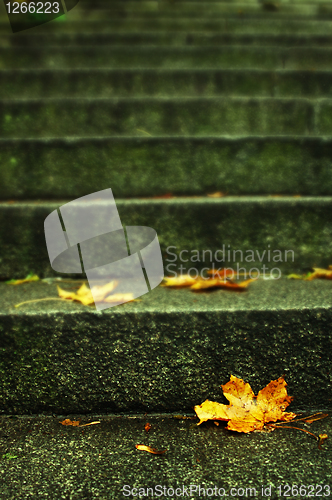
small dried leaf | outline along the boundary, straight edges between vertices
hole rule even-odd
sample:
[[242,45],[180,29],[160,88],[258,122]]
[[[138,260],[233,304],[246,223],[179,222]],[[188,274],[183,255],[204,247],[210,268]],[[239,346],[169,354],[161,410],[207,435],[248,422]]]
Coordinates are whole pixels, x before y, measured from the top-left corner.
[[65,420],[58,422],[61,423],[62,425],[69,426],[67,425],[74,426],[79,426],[79,421],[73,421],[69,419],[65,419]]
[[326,434],[320,434],[319,436],[319,440],[318,447],[319,449],[323,449],[321,447],[324,442],[324,441],[328,439],[328,435]]
[[138,450],[145,451],[146,451],[152,454],[156,454],[159,455],[164,454],[167,450],[158,451],[158,450],[149,446],[142,445],[140,444],[136,444],[135,446]]

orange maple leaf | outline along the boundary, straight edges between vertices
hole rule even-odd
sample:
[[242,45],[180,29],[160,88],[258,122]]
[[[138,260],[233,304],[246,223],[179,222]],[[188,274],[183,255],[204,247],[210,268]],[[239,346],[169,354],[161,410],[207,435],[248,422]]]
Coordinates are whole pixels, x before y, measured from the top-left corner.
[[253,279],[249,279],[240,283],[236,283],[230,280],[224,280],[217,278],[211,278],[199,280],[189,288],[194,291],[204,290],[202,289],[221,288],[230,289],[234,290],[241,291],[245,290],[250,282],[254,281]]
[[[217,288],[231,289],[233,290],[242,291],[247,287],[249,283],[256,279],[249,279],[245,281],[238,283],[225,278],[223,280],[217,273],[213,273],[213,271],[210,271],[209,274],[213,274],[214,277],[210,278],[204,278],[200,277],[194,278],[189,275],[182,275],[174,277],[165,277],[163,286],[168,287],[181,288],[188,287],[194,291],[198,291],[206,289]],[[225,270],[225,277],[229,273]]]
[[328,270],[320,268],[313,268],[313,272],[308,275],[305,279],[306,280],[311,280],[320,278],[327,279],[332,279],[332,265],[331,267],[330,265]]
[[289,421],[296,417],[295,413],[285,411],[293,398],[287,395],[286,384],[285,380],[281,377],[271,382],[255,396],[249,384],[244,382],[243,380],[231,375],[230,380],[227,384],[221,386],[224,394],[230,404],[228,405],[221,404],[207,400],[203,403],[194,407],[195,412],[200,420],[198,425],[207,420],[221,420],[228,421],[227,429],[239,432],[250,432],[256,430],[263,429],[264,425],[269,422],[275,422],[278,420]]
[[331,265],[327,268],[329,269],[317,268],[313,268],[312,267],[313,271],[306,274],[307,275],[290,274],[287,278],[294,279],[301,279],[306,281],[310,281],[314,279],[327,279],[332,280],[332,267]]

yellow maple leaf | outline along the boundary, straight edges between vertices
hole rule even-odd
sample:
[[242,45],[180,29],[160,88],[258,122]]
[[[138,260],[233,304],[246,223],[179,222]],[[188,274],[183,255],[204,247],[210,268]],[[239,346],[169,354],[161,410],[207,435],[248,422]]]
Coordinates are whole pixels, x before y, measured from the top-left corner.
[[269,422],[275,422],[278,420],[289,421],[296,417],[295,413],[285,411],[293,398],[287,395],[286,384],[285,380],[281,377],[271,382],[255,396],[249,384],[244,382],[243,380],[231,375],[230,380],[227,384],[221,386],[224,394],[230,404],[228,405],[221,404],[207,400],[203,403],[194,407],[195,412],[200,420],[198,425],[207,420],[221,420],[228,421],[227,429],[239,432],[250,432],[256,430],[263,429],[264,425]]
[[132,293],[123,293],[111,294],[112,291],[117,287],[119,282],[114,280],[106,284],[100,286],[98,285],[94,286],[90,289],[85,283],[75,292],[71,292],[61,289],[58,285],[57,287],[59,295],[62,298],[80,302],[84,305],[91,305],[97,302],[101,302],[116,303],[120,301],[126,301],[134,300]]

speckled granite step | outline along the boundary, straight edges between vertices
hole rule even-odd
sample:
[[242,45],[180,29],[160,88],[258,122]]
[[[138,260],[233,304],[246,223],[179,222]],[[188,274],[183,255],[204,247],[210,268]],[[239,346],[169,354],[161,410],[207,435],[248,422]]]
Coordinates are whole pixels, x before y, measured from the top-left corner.
[[[273,16],[266,16],[262,20],[239,15],[234,17],[214,19],[180,18],[172,16],[159,16],[151,22],[151,20],[142,18],[128,19],[124,17],[123,19],[93,20],[88,16],[81,20],[75,20],[62,16],[56,20],[34,28],[34,33],[73,33],[77,32],[92,33],[109,33],[133,31],[157,31],[162,30],[182,32],[207,31],[220,33],[255,34],[286,34],[291,35],[298,34],[306,36],[311,35],[331,35],[332,20],[326,19],[290,18],[278,19]],[[7,35],[13,34],[6,18],[0,22],[0,33]]]
[[219,46],[182,46],[178,47],[152,46],[137,46],[131,47],[127,45],[107,46],[85,46],[83,51],[79,45],[63,46],[32,47],[2,47],[0,54],[0,69],[28,68],[35,69],[42,68],[55,69],[76,68],[155,68],[184,69],[200,68],[242,69],[265,69],[330,70],[331,66],[332,49],[327,47],[286,47],[233,45]]
[[280,135],[332,135],[332,99],[315,100],[294,98],[200,97],[196,98],[182,97],[128,97],[103,99],[99,98],[20,99],[0,101],[0,136],[4,138],[45,137],[52,138],[85,136],[94,137],[145,135],[154,136],[203,136]]
[[109,33],[101,33],[75,32],[69,33],[53,32],[52,36],[39,31],[20,32],[13,37],[12,34],[0,34],[0,45],[4,47],[27,46],[35,47],[59,45],[79,45],[83,46],[96,45],[100,46],[107,45],[154,45],[177,46],[206,45],[210,46],[229,45],[241,45],[285,47],[301,47],[305,46],[328,47],[332,46],[332,35],[309,34],[274,34],[260,33],[248,34],[192,31],[184,32],[164,30],[160,31],[124,31]]
[[[331,219],[332,197],[238,197],[212,198],[204,197],[161,199],[137,199],[121,200],[113,190],[122,224],[126,226],[148,226],[154,228],[157,232],[164,259],[165,273],[180,272],[181,264],[186,269],[193,267],[201,269],[214,263],[220,268],[221,251],[224,252],[224,263],[228,263],[235,269],[244,265],[246,269],[257,267],[262,271],[263,265],[267,266],[267,275],[273,267],[287,273],[304,270],[313,266],[322,267],[331,264],[332,243],[332,224]],[[47,252],[44,233],[44,220],[51,212],[70,200],[54,202],[0,202],[0,279],[7,279],[15,277],[20,278],[31,272],[44,276],[56,275],[51,269]],[[199,258],[195,261],[193,251],[198,252]],[[202,250],[209,250],[203,257]]]
[[[226,430],[223,422],[217,427],[212,423],[196,426],[196,419],[180,419],[170,414],[125,416],[85,415],[78,414],[69,416],[83,423],[99,420],[101,424],[80,428],[62,426],[59,422],[68,417],[66,412],[64,416],[27,416],[16,418],[1,417],[0,443],[4,452],[0,472],[3,479],[0,484],[0,495],[4,498],[70,498],[74,500],[99,499],[118,500],[122,498],[136,499],[139,493],[163,499],[182,498],[195,499],[204,498],[252,498],[277,500],[281,495],[299,491],[304,494],[331,494],[331,440],[326,440],[320,451],[314,438],[302,432],[288,429],[267,433],[258,432],[242,435]],[[332,432],[331,417],[315,422],[307,427],[316,435],[326,433],[330,436]],[[152,456],[135,448],[139,442],[168,452],[159,457]],[[144,429],[147,422],[152,426],[148,434]]]
[[94,69],[40,69],[36,70],[26,69],[8,69],[0,70],[0,82],[2,99],[24,98],[47,98],[58,97],[77,98],[98,96],[99,98],[120,97],[145,97],[149,96],[160,97],[164,96],[173,97],[211,97],[230,96],[273,97],[280,98],[285,97],[332,98],[332,73],[328,71],[318,71],[235,69],[159,69]]
[[270,381],[284,374],[287,380],[289,393],[295,396],[293,408],[332,408],[331,353],[332,341],[330,325],[332,317],[330,294],[332,282],[319,280],[310,282],[282,280],[256,281],[243,294],[221,290],[211,293],[196,294],[187,290],[174,290],[158,287],[140,300],[98,312],[93,308],[70,302],[50,301],[30,303],[15,309],[14,305],[23,301],[46,297],[57,297],[56,284],[33,283],[17,286],[0,284],[0,370],[2,382],[0,392],[0,412],[21,414],[28,413],[116,412],[191,411],[193,406],[207,398],[221,401],[220,384],[228,380],[230,373],[248,380],[256,392]]

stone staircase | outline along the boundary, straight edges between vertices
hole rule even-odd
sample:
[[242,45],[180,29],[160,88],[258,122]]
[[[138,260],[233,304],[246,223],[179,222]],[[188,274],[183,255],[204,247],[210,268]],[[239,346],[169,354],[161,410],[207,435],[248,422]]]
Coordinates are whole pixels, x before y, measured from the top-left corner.
[[[331,283],[326,280],[305,281],[285,279],[287,274],[332,264],[332,3],[320,0],[197,2],[189,0],[130,1],[82,0],[66,17],[12,35],[4,8],[0,3],[0,405],[1,419],[0,442],[0,490],[2,498],[123,499],[123,484],[138,486],[203,484],[207,487],[255,487],[261,499],[261,488],[271,486],[273,500],[288,492],[286,484],[331,484],[331,447],[328,441],[322,450],[302,432],[236,435],[212,424],[193,429],[191,421],[172,419],[172,413],[192,414],[193,406],[207,399],[223,402],[220,386],[233,374],[248,381],[256,393],[271,380],[284,375],[293,398],[292,411],[329,411],[332,407]],[[268,279],[258,279],[242,294],[223,290],[197,294],[185,289],[175,290],[158,287],[136,301],[102,311],[71,302],[39,301],[14,308],[19,302],[58,297],[54,278],[61,276],[51,269],[45,243],[44,220],[51,212],[70,200],[111,187],[123,225],[148,225],[157,231],[164,259],[165,276],[180,268],[229,267],[268,268]],[[98,414],[102,424],[82,428],[61,427],[51,414],[91,419]],[[4,281],[26,276],[30,271],[50,280],[11,287]],[[134,449],[138,442],[169,450],[160,458]],[[329,419],[305,427],[316,434],[331,432]],[[181,252],[214,255],[212,259],[184,262]],[[239,252],[221,263],[215,257],[221,249]],[[265,257],[276,249],[283,258],[273,262]],[[238,257],[252,251],[255,257],[249,263]],[[149,435],[143,429],[147,419],[153,424]],[[271,279],[280,270],[282,279]],[[294,489],[288,498],[299,498]]]
[[[329,2],[213,2],[169,1],[81,2],[67,16],[27,31],[11,34],[3,6],[0,11],[0,250],[0,279],[21,278],[31,271],[43,278],[59,276],[50,267],[42,225],[46,216],[65,202],[111,186],[123,225],[147,225],[156,229],[162,249],[166,274],[181,264],[180,251],[231,249],[256,254],[249,267],[263,267],[259,255],[268,250],[291,251],[294,258],[271,264],[283,273],[304,271],[313,266],[328,266],[332,261],[332,138],[332,8]],[[1,371],[4,378],[0,408],[3,413],[187,411],[204,398],[220,397],[219,385],[232,373],[249,380],[255,390],[285,373],[298,408],[329,408],[332,404],[330,283],[281,280],[257,280],[243,295],[219,291],[209,294],[194,294],[186,290],[155,289],[136,303],[128,303],[101,313],[77,304],[50,301],[14,308],[16,302],[57,295],[55,285],[40,283],[11,287],[1,282],[0,330],[2,334]],[[169,247],[177,255],[177,263],[171,269]],[[199,270],[207,264],[203,261],[193,264]],[[226,266],[238,264],[237,260],[225,262]]]

